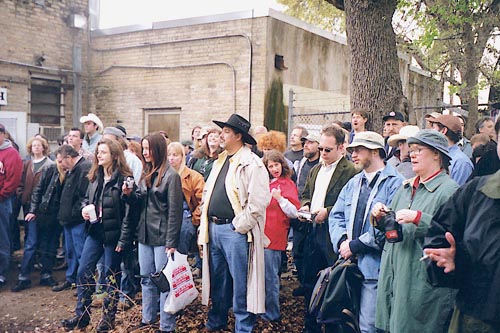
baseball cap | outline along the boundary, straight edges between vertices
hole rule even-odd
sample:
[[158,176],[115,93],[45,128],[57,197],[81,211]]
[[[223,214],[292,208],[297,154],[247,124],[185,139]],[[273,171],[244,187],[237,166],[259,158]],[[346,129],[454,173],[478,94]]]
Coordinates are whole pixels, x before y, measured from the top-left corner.
[[391,111],[383,117],[383,121],[385,122],[386,121],[390,118],[394,118],[403,122],[405,122],[405,118],[403,114],[399,112],[395,111]]

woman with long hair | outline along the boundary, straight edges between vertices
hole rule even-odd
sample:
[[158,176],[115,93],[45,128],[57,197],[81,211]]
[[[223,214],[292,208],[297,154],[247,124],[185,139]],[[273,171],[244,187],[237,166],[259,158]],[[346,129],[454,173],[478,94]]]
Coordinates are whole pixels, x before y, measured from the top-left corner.
[[435,288],[428,283],[425,265],[420,259],[423,255],[423,242],[433,216],[439,208],[458,188],[457,183],[447,174],[451,158],[448,149],[448,141],[444,135],[434,130],[422,130],[407,138],[412,166],[416,176],[404,181],[402,187],[397,191],[388,207],[380,203],[375,204],[372,210],[372,216],[378,221],[391,210],[395,212],[395,226],[401,226],[402,239],[396,237],[398,228],[378,226],[386,235],[386,240],[382,254],[377,296],[375,327],[382,332],[445,332],[453,310],[455,291],[448,288]]
[[122,194],[124,185],[123,184],[127,177],[131,177],[132,173],[126,162],[121,144],[114,140],[104,139],[97,143],[92,166],[88,174],[89,184],[84,202],[87,206],[82,209],[82,216],[86,222],[87,235],[80,260],[77,276],[77,295],[76,316],[62,322],[65,329],[82,328],[88,325],[90,321],[90,308],[92,301],[91,296],[95,289],[94,275],[97,263],[102,255],[104,259],[104,272],[106,279],[106,295],[103,302],[102,317],[96,329],[97,332],[107,332],[113,329],[119,294],[121,252],[131,243],[134,231],[132,229],[129,217],[130,206]]
[[180,253],[187,254],[191,248],[197,249],[196,242],[197,229],[200,223],[200,217],[201,213],[200,208],[204,184],[205,184],[203,177],[197,172],[186,167],[185,160],[185,151],[183,145],[178,142],[173,142],[168,145],[168,160],[171,166],[177,171],[181,178],[183,196],[183,217],[179,245],[178,250]]
[[[47,141],[42,138],[34,137],[29,140],[27,146],[27,150],[29,154],[30,158],[24,161],[23,171],[21,181],[17,191],[18,199],[23,208],[23,212],[25,212],[25,222],[24,252],[20,272],[17,283],[11,290],[15,293],[31,287],[31,281],[30,276],[36,253],[39,236],[39,222],[35,219],[28,219],[28,215],[32,194],[34,189],[40,181],[44,168],[54,163],[48,158],[49,148]],[[46,284],[46,280],[41,284]],[[51,281],[50,285],[54,285]]]
[[158,312],[160,313],[160,332],[175,332],[176,316],[163,311],[168,292],[161,294],[149,277],[151,273],[159,272],[167,262],[168,253],[173,254],[179,245],[179,238],[182,221],[182,207],[183,200],[181,178],[174,168],[170,166],[167,160],[167,145],[164,136],[159,133],[153,133],[144,137],[142,141],[143,154],[146,162],[143,178],[136,193],[142,205],[138,228],[138,251],[142,290],[142,316],[141,327],[153,324],[156,320]]
[[297,187],[291,179],[292,171],[282,153],[276,150],[272,150],[264,152],[263,162],[267,169],[269,174],[270,181],[269,185],[272,197],[271,201],[266,210],[266,221],[264,233],[269,238],[270,243],[265,249],[265,278],[266,300],[266,312],[263,316],[264,320],[275,321],[280,320],[279,290],[280,288],[280,281],[279,274],[282,258],[282,252],[286,250],[290,225],[290,218],[297,218],[297,211],[300,206]]
[[219,155],[223,150],[221,146],[221,140],[220,136],[221,132],[219,129],[213,128],[207,131],[205,143],[203,145],[193,152],[192,156],[189,163],[189,167],[194,170],[198,172],[203,176],[205,181],[207,180],[210,174],[214,161],[217,160]]

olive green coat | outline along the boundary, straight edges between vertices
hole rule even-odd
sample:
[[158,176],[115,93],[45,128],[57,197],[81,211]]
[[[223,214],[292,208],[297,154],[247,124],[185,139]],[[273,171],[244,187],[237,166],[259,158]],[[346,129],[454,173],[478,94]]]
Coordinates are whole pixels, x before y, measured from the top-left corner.
[[405,180],[391,202],[390,207],[395,211],[403,209],[420,210],[422,214],[419,224],[403,224],[403,241],[398,243],[386,243],[382,254],[380,275],[378,285],[376,313],[376,327],[387,332],[396,333],[438,333],[446,331],[445,323],[451,314],[453,309],[456,292],[452,289],[432,287],[427,280],[427,274],[424,262],[419,260],[423,255],[422,245],[424,237],[429,227],[433,215],[437,209],[457,190],[458,186],[444,171],[425,183],[420,183],[412,200],[412,188],[415,178]]

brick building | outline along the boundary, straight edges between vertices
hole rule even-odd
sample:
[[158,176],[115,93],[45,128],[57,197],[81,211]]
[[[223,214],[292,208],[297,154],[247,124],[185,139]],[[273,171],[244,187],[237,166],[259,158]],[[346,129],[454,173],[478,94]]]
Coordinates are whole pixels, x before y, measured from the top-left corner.
[[88,54],[88,27],[81,27],[88,18],[88,0],[59,1],[51,0],[22,1],[6,0],[0,3],[0,11],[3,15],[0,24],[0,88],[3,95],[0,104],[0,122],[5,124],[24,153],[27,139],[40,129],[52,139],[60,135],[62,127],[69,128],[73,126],[73,115],[87,108],[84,97]]
[[[3,1],[0,8],[7,7],[7,19],[0,22],[2,33],[0,40],[9,47],[0,51],[0,88],[7,88],[9,98],[7,106],[0,106],[0,120],[9,112],[26,115],[17,123],[24,123],[28,137],[30,128],[38,128],[28,123],[39,123],[44,131],[61,127],[67,129],[78,124],[79,115],[95,111],[106,125],[120,123],[127,128],[129,134],[141,135],[159,129],[166,130],[173,140],[189,138],[193,125],[210,125],[212,119],[226,119],[233,111],[249,118],[254,125],[265,123],[275,128],[287,129],[286,109],[289,105],[289,92],[293,91],[294,112],[313,113],[336,113],[335,118],[349,111],[348,52],[344,38],[324,31],[273,10],[265,13],[250,11],[155,23],[150,26],[130,26],[89,32],[89,23],[83,29],[77,28],[78,19],[89,19],[86,1]],[[410,66],[408,59],[400,57],[400,66],[404,92],[408,97],[412,106],[433,105],[440,94],[430,79]],[[35,93],[40,85],[46,94],[38,98]],[[56,107],[60,113],[55,117]]]

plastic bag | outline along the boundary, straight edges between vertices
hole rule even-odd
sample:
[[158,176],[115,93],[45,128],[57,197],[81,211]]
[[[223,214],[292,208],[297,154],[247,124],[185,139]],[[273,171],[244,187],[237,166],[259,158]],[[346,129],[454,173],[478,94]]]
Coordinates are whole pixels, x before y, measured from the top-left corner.
[[199,292],[198,291],[195,286],[190,266],[187,260],[187,256],[176,251],[173,255],[168,254],[168,263],[163,271],[170,285],[170,291],[164,305],[164,311],[171,314],[174,314],[183,309],[197,298]]

